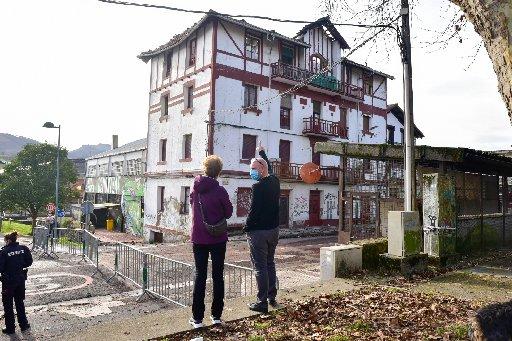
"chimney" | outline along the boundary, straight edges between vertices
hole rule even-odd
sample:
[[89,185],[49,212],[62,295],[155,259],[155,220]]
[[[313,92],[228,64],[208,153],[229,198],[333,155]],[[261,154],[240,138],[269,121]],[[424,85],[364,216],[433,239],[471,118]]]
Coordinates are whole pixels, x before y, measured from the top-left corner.
[[112,149],[117,149],[118,147],[118,135],[112,135]]

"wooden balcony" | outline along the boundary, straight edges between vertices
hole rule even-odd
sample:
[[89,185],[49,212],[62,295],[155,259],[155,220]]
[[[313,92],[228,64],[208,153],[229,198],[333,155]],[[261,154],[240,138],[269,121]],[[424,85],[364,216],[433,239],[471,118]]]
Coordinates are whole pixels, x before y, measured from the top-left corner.
[[[358,86],[342,82],[331,76],[325,75],[318,75],[308,83],[309,85],[329,91],[351,99],[363,100],[364,96],[363,89]],[[277,62],[271,64],[271,72],[272,78],[278,78],[296,83],[300,83],[312,77],[315,73],[311,71],[287,64]]]
[[303,119],[303,135],[332,136],[341,138],[346,139],[348,138],[348,127],[342,126],[340,122],[335,122],[317,118],[313,117]]
[[[291,163],[287,163],[275,160],[270,161],[273,173],[279,178],[283,180],[295,180],[302,181],[299,174],[300,168],[302,164]],[[321,177],[320,182],[337,183],[339,178],[339,167],[320,167]]]

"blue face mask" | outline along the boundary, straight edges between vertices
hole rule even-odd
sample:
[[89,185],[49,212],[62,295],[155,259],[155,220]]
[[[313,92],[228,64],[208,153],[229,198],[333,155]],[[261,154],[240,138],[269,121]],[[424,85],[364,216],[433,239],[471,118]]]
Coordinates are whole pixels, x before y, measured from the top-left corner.
[[251,169],[250,171],[250,175],[253,180],[258,181],[260,180],[261,176],[259,171],[255,169]]

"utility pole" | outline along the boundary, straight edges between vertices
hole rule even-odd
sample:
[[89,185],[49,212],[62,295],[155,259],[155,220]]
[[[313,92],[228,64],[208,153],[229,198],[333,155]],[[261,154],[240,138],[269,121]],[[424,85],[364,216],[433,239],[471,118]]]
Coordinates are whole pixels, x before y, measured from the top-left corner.
[[414,124],[413,115],[413,101],[412,78],[411,47],[410,30],[409,15],[410,11],[409,6],[409,0],[401,0],[401,10],[400,12],[402,21],[401,38],[401,48],[403,68],[404,96],[404,130],[405,136],[404,140],[405,144],[404,181],[404,207],[405,211],[415,211],[416,187],[415,156]]

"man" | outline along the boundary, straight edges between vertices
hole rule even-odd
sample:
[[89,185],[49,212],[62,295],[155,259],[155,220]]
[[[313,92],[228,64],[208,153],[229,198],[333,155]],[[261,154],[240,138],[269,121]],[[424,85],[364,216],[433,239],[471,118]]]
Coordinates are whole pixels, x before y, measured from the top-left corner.
[[29,330],[30,326],[26,316],[24,303],[25,295],[25,281],[27,278],[27,268],[32,265],[33,260],[29,248],[23,245],[19,245],[17,241],[17,232],[13,232],[4,236],[6,245],[0,251],[0,269],[2,285],[2,299],[6,328],[2,329],[2,333],[10,335],[15,333],[15,320],[13,306],[13,300],[16,307],[17,317],[21,331]]
[[279,206],[280,186],[279,179],[273,174],[267,157],[261,143],[257,150],[260,157],[251,160],[250,171],[251,178],[257,182],[252,187],[252,201],[245,228],[256,278],[258,290],[256,303],[249,304],[249,309],[257,312],[268,313],[268,304],[276,308],[277,304],[276,300],[277,290],[277,280],[274,256],[279,237]]

